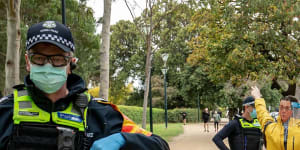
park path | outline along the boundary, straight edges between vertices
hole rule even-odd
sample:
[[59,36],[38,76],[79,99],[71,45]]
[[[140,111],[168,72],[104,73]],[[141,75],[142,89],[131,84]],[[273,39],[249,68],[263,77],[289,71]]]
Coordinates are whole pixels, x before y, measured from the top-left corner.
[[[210,123],[209,126],[209,131],[211,132],[204,132],[203,123],[199,123],[195,124],[188,124],[183,126],[184,128],[184,133],[178,136],[173,138],[169,144],[171,150],[218,150],[218,149],[212,141],[213,136],[217,133],[214,131],[213,123]],[[225,139],[224,142],[228,145],[227,139]],[[223,123],[220,127],[222,128],[225,123]]]

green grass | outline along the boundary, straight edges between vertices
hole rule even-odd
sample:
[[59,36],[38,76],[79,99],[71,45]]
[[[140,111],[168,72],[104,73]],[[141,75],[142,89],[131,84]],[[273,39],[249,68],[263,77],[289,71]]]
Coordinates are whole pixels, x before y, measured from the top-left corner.
[[[172,139],[172,137],[178,136],[179,134],[183,133],[183,128],[182,123],[169,123],[168,126],[168,128],[165,128],[165,124],[153,124],[153,133],[160,136],[168,142]],[[147,131],[150,131],[150,126],[151,125],[147,124]]]

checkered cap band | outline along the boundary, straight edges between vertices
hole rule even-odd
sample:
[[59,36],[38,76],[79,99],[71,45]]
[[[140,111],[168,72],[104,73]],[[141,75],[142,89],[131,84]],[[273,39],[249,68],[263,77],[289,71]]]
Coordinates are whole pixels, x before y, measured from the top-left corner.
[[39,43],[49,43],[57,46],[66,52],[75,51],[75,45],[73,39],[72,34],[69,28],[66,26],[56,21],[50,21],[52,20],[48,21],[44,21],[33,25],[29,28],[27,33],[26,48],[28,50],[32,48],[35,45]]
[[69,41],[66,39],[60,36],[51,34],[37,34],[39,35],[35,35],[30,38],[26,41],[26,47],[28,47],[37,42],[37,41],[41,41],[43,40],[50,41],[48,40],[55,42],[56,44],[56,42],[61,44],[69,48],[73,51],[75,50],[75,46],[74,46],[73,42]]

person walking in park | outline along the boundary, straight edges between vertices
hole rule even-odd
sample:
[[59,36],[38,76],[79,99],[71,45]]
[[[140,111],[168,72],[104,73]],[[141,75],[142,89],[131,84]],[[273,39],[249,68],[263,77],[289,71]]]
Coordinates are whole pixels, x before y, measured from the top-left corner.
[[279,106],[279,115],[276,122],[266,109],[266,105],[265,101],[262,97],[259,89],[255,85],[252,89],[251,93],[255,100],[255,106],[257,110],[257,117],[259,121],[263,128],[263,132],[265,137],[266,148],[272,150],[295,150],[300,148],[300,133],[299,118],[293,118],[292,104],[298,104],[298,100],[292,96],[288,96],[281,98]]
[[220,115],[216,110],[215,113],[213,115],[214,122],[214,126],[215,132],[218,132],[219,128],[219,123],[221,119]]
[[74,61],[73,53],[76,51],[71,32],[67,27],[60,23],[55,21],[45,21],[40,23],[35,24],[29,28],[27,35],[25,60],[26,58],[26,68],[29,74],[24,80],[24,84],[14,86],[14,93],[5,97],[0,100],[0,149],[23,150],[60,150],[64,149],[73,150],[130,150],[134,149],[141,150],[169,150],[168,143],[160,137],[140,128],[129,119],[114,105],[107,101],[94,98],[89,95],[86,91],[85,83],[81,77],[71,72],[71,65]]
[[208,109],[209,108],[205,108],[203,112],[202,113],[202,118],[204,122],[204,132],[209,132],[209,125],[208,124],[210,116]]
[[184,112],[179,113],[181,114],[183,120],[183,124],[186,125],[186,120],[187,114],[188,113]]
[[243,101],[243,111],[244,109],[242,116],[235,116],[235,119],[232,120],[227,124],[213,137],[213,141],[220,150],[229,150],[229,148],[224,144],[223,140],[228,137],[229,145],[231,150],[260,150],[262,147],[262,138],[261,127],[257,119],[256,118],[256,111],[254,105],[254,98],[250,96]]

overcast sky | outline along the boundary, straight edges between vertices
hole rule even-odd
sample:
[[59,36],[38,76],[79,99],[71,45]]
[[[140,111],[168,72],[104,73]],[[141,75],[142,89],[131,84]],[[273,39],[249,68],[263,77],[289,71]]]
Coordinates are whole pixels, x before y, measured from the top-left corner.
[[[120,20],[131,20],[132,22],[132,17],[125,3],[125,0],[112,0],[111,20],[111,23],[112,25],[116,23]],[[103,6],[104,0],[88,0],[87,5],[93,9],[94,11],[94,15],[97,20],[101,17],[103,16],[103,12],[104,10]],[[147,0],[127,0],[135,16],[140,16],[140,15],[142,11],[145,7],[145,1]],[[98,30],[98,32],[102,29]],[[134,7],[134,11],[133,9]]]

